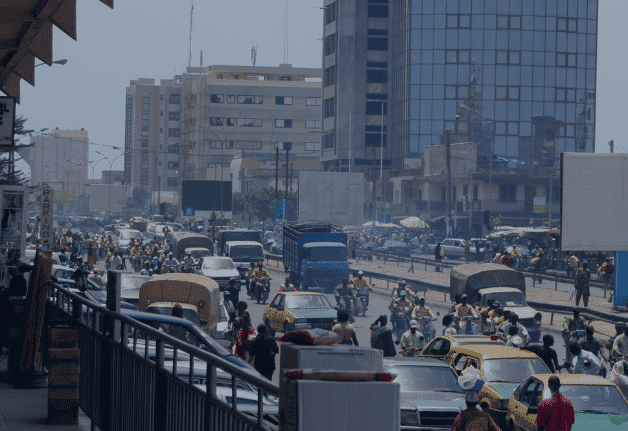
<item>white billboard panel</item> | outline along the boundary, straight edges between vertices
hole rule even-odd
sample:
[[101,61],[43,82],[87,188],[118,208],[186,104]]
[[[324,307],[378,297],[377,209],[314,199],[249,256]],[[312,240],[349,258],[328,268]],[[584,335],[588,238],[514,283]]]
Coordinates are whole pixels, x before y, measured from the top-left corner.
[[628,251],[628,155],[618,154],[562,153],[561,249],[567,251]]
[[119,213],[125,205],[126,195],[126,185],[95,184],[90,186],[90,212],[108,212]]
[[342,226],[361,226],[363,222],[364,192],[364,174],[360,173],[334,172],[316,172],[300,171],[299,176],[299,220],[304,221],[308,220],[323,221]]

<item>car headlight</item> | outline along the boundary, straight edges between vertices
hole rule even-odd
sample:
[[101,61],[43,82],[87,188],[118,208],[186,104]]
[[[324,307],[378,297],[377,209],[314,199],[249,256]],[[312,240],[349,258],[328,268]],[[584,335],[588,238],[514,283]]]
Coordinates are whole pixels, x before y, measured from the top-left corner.
[[418,414],[416,410],[401,410],[401,426],[419,426]]
[[509,402],[509,399],[500,399],[499,401],[498,399],[497,408],[499,410],[507,410]]
[[542,319],[542,314],[540,313],[536,313],[536,314],[534,317],[534,325],[538,327],[542,326],[541,325]]

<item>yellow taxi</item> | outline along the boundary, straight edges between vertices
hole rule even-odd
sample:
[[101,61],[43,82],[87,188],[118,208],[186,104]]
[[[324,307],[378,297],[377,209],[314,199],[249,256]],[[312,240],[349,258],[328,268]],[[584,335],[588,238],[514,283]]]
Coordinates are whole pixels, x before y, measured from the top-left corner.
[[489,399],[489,412],[500,428],[506,428],[506,414],[510,396],[520,383],[530,376],[536,374],[548,373],[550,371],[544,362],[534,353],[513,347],[501,345],[482,344],[484,345],[461,345],[452,348],[445,359],[460,374],[466,367],[473,366],[479,370],[485,383],[479,394],[479,399],[485,398]]
[[[598,376],[579,374],[559,374],[561,384],[560,393],[570,399],[573,405],[575,413],[575,422],[570,431],[599,430],[626,430],[628,426],[628,403],[616,385],[608,379]],[[539,402],[543,399],[547,399],[551,397],[548,385],[549,378],[557,374],[535,374],[525,379],[515,390],[509,400],[506,421],[511,430],[537,430],[536,423]]]
[[444,335],[436,337],[427,344],[419,356],[434,358],[442,360],[446,358],[452,348],[463,345],[480,345],[484,344],[491,345],[506,345],[503,341],[498,338],[494,340],[489,336],[477,334],[461,334],[448,336]]
[[295,329],[312,328],[322,328],[330,331],[337,316],[337,311],[328,300],[326,296],[321,293],[311,292],[300,292],[289,291],[277,293],[271,302],[265,307],[264,314],[264,322],[272,336],[276,332],[281,332],[286,333]]

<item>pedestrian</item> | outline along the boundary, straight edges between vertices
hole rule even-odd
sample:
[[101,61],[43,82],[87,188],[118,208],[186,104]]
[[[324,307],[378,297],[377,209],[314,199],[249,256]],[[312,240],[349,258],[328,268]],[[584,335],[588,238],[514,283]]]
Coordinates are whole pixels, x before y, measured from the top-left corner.
[[441,266],[440,265],[442,261],[444,253],[443,252],[441,248],[441,244],[442,243],[438,242],[434,250],[434,257],[436,264],[435,272],[442,272]]
[[253,362],[251,354],[251,344],[256,335],[255,329],[251,327],[251,322],[248,313],[239,317],[239,323],[233,353],[239,356],[251,365]]
[[253,358],[253,364],[255,369],[261,374],[269,380],[271,380],[276,367],[275,364],[275,356],[279,351],[278,346],[274,338],[267,334],[267,328],[263,323],[257,327],[257,337],[251,342],[250,349],[250,354]]
[[241,287],[240,279],[235,277],[231,277],[229,281],[229,287],[225,290],[228,290],[230,295],[229,294],[229,298],[235,308],[239,302],[239,296]]
[[557,353],[552,347],[554,344],[554,340],[553,336],[549,334],[545,334],[542,339],[543,341],[543,347],[537,352],[535,352],[545,363],[548,367],[552,373],[559,372],[562,368],[557,361]]
[[591,274],[588,268],[588,263],[584,262],[581,269],[578,269],[575,276],[574,287],[576,291],[576,301],[575,303],[576,307],[579,306],[580,299],[582,298],[584,307],[588,307],[588,303],[590,294],[589,282],[591,277]]
[[392,336],[392,331],[386,326],[388,319],[386,315],[380,315],[378,319],[371,325],[371,347],[378,349],[383,351],[383,357],[392,357],[396,356],[396,348],[395,348]]
[[337,312],[337,321],[339,322],[332,327],[332,331],[336,333],[342,337],[342,344],[354,345],[358,346],[358,343],[356,334],[355,329],[352,324],[349,323],[350,315],[348,311],[344,309],[339,309]]
[[599,358],[589,351],[583,350],[577,342],[572,342],[568,347],[573,357],[572,363],[570,365],[567,361],[564,366],[571,372],[575,374],[602,375],[602,369],[603,367]]
[[561,384],[558,376],[551,376],[548,381],[548,385],[551,394],[551,398],[541,400],[538,404],[538,409],[536,421],[536,426],[539,431],[565,431],[570,430],[575,420],[574,408],[572,402],[566,397],[562,395],[559,391]]
[[471,242],[470,240],[466,240],[464,245],[464,249],[465,263],[469,263],[470,261],[471,256],[469,255],[471,254],[470,250],[471,246]]
[[465,391],[465,401],[467,409],[461,412],[455,419],[450,430],[455,431],[501,431],[492,418],[489,413],[482,411],[484,410],[477,409],[478,401],[478,392],[470,391]]

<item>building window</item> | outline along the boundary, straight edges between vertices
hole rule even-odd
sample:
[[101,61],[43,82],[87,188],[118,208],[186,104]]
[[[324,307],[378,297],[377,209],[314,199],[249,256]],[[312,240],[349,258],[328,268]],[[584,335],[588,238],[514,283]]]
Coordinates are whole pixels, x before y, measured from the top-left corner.
[[578,20],[576,19],[558,18],[557,21],[557,31],[562,32],[578,33]]
[[471,15],[447,15],[447,28],[471,28]]
[[331,97],[333,98],[325,99],[324,104],[324,110],[323,108],[324,118],[334,117],[335,113],[335,97]]
[[388,6],[376,5],[368,5],[368,17],[373,18],[388,18]]
[[325,24],[330,24],[330,23],[335,21],[336,19],[336,3],[334,2],[325,7]]
[[243,118],[227,118],[227,126],[232,127],[263,127],[263,119]]
[[263,97],[261,96],[239,95],[237,97],[237,103],[240,104],[262,104],[263,102]]
[[169,120],[172,121],[179,121],[180,119],[180,112],[169,112]]
[[503,202],[515,202],[516,200],[516,185],[514,184],[507,184],[505,185],[500,185],[500,189],[499,187],[500,193],[500,201]]
[[143,138],[142,141],[142,148],[147,148],[149,146],[149,142],[148,138]]
[[222,95],[210,95],[210,103],[223,103],[224,101],[224,96]]
[[322,140],[323,148],[334,148],[335,144],[335,134],[333,133],[327,133],[322,136]]
[[387,51],[388,49],[388,38],[384,37],[368,37],[367,42],[367,49],[373,51]]
[[177,187],[178,183],[178,179],[175,177],[169,177],[167,181],[167,186],[170,187]]
[[388,75],[386,70],[375,70],[367,69],[367,83],[387,83],[387,81]]
[[179,152],[179,146],[177,145],[169,145],[168,148],[168,153],[173,154],[178,154]]
[[386,146],[387,139],[387,135],[385,132],[382,137],[381,131],[380,133],[366,133],[365,136],[365,146],[380,146],[382,143],[383,140],[383,145]]
[[325,68],[324,75],[324,87],[327,87],[335,84],[335,66],[331,66],[327,68]]
[[495,86],[495,100],[519,100],[520,96],[520,86]]
[[180,94],[170,94],[169,97],[169,103],[172,104],[180,104]]
[[262,142],[260,141],[236,141],[236,149],[244,149],[257,150],[261,150],[262,148]]
[[222,148],[222,141],[210,140],[208,146],[208,148],[213,149],[218,149]]
[[496,64],[508,64],[517,65],[521,63],[520,56],[521,58],[520,51],[496,51]]
[[315,143],[309,142],[311,143],[306,142],[305,145],[305,151],[320,151],[320,143]]
[[306,120],[305,123],[305,128],[321,128],[321,120]]
[[307,97],[306,100],[306,106],[321,106],[321,97]]
[[276,96],[275,99],[275,104],[278,105],[293,105],[293,97],[289,96]]
[[180,129],[178,128],[169,128],[168,131],[168,136],[171,137],[179,137],[180,135]]
[[292,150],[292,142],[279,142],[275,143],[275,149],[278,149],[284,151],[288,150]]
[[173,161],[169,161],[168,164],[168,170],[178,170],[178,162]]
[[225,149],[233,149],[235,145],[235,141],[225,141]]
[[478,184],[474,184],[473,187],[473,201],[478,201],[479,199],[479,189]]
[[383,115],[387,115],[387,102],[375,102],[367,101],[366,104],[366,115],[382,115],[382,109],[383,111]]
[[333,33],[328,36],[324,38],[323,51],[324,49],[324,55],[330,55],[334,53],[335,53],[336,39],[336,35],[337,34]]
[[224,126],[224,119],[220,117],[210,117],[210,126]]
[[574,53],[556,53],[556,65],[560,67],[576,67],[577,63],[577,55]]
[[141,161],[144,162],[148,162],[148,160],[149,156],[147,152],[142,152],[141,155]]
[[446,53],[446,63],[454,64],[458,63],[459,64],[470,64],[470,50],[448,50]]
[[497,18],[497,27],[501,29],[514,29],[516,30],[521,29],[521,16],[515,15],[508,16],[504,15],[498,15]]
[[275,127],[278,128],[292,128],[292,120],[290,119],[278,119],[276,120],[275,121]]
[[231,104],[235,103],[235,95],[227,95],[227,103],[231,103]]
[[367,35],[370,36],[388,36],[388,30],[386,29],[368,29],[367,31]]

